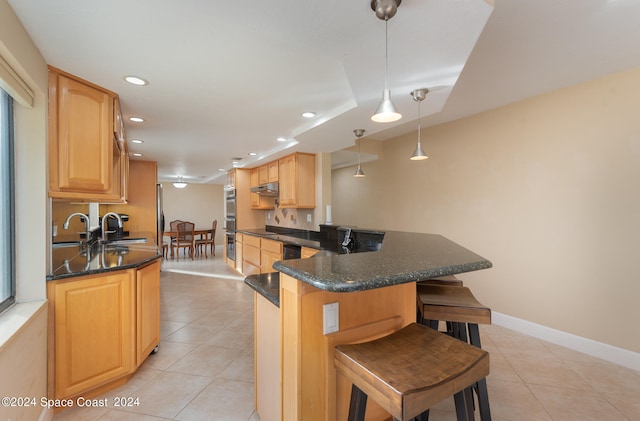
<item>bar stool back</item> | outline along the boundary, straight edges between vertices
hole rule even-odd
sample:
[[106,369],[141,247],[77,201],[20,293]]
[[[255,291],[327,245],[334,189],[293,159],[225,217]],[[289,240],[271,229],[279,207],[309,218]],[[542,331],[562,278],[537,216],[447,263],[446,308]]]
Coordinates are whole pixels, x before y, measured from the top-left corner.
[[489,356],[487,352],[416,323],[413,323],[387,336],[366,343],[337,345],[334,352],[334,362],[337,372],[345,376],[353,385],[349,413],[349,421],[364,421],[367,396],[374,400],[397,420],[406,421],[418,416],[440,401],[454,394],[459,421],[473,419],[469,388],[489,374]]

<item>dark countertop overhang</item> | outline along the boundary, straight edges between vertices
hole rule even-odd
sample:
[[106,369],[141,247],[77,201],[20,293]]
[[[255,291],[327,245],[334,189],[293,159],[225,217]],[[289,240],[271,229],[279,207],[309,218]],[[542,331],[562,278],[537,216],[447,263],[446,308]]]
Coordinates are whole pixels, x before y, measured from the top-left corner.
[[273,267],[280,272],[320,289],[335,292],[352,292],[384,287],[421,280],[484,269],[492,267],[492,262],[440,235],[387,231],[380,251],[366,252],[351,254],[319,253],[308,259],[286,260],[275,262]]
[[111,244],[100,244],[96,243],[90,246],[81,246],[70,244],[61,246],[61,243],[79,241],[80,236],[72,236],[56,237],[55,245],[52,250],[52,272],[47,275],[47,281],[88,275],[135,268],[162,257],[160,252],[151,233],[132,233],[128,236],[116,239],[148,238],[146,243]]

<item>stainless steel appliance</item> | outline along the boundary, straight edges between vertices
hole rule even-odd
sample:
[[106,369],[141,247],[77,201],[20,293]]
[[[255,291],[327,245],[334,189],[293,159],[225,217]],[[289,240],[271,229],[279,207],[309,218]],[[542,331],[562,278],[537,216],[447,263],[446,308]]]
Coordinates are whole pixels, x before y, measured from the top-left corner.
[[157,228],[157,245],[162,248],[163,240],[163,235],[165,228],[165,223],[163,209],[163,192],[161,184],[157,184],[156,189],[156,206]]
[[225,239],[226,255],[228,259],[235,261],[235,247],[236,225],[236,189],[230,187],[225,190],[225,210],[226,208],[225,225],[226,230]]

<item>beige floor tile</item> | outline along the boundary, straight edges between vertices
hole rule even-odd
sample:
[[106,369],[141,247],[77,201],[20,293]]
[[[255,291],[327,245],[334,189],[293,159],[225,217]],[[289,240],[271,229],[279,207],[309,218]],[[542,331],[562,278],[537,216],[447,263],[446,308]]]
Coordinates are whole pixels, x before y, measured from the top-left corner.
[[211,346],[201,345],[190,353],[169,367],[167,371],[204,376],[215,377],[230,364],[235,359],[239,356],[238,350],[230,348],[217,347]]
[[617,394],[605,393],[604,395],[606,399],[630,420],[640,420],[640,399],[637,393],[631,393]]
[[555,358],[538,358],[534,356],[522,355],[506,355],[505,358],[524,382],[528,384],[533,384],[562,387],[583,390],[593,390],[590,384],[583,379],[582,377],[565,365],[562,361]]
[[522,382],[521,378],[512,366],[503,355],[495,353],[490,353],[490,373],[487,379],[490,383],[493,379],[511,382]]
[[573,370],[583,377],[595,390],[606,393],[612,393],[627,394],[632,393],[640,397],[640,373],[630,370],[618,365],[601,361],[593,363],[586,363],[570,361],[566,363]]
[[166,341],[186,343],[197,344],[201,344],[206,342],[218,333],[222,328],[218,326],[199,325],[192,323],[190,323],[181,328],[169,335],[165,339]]
[[163,417],[157,417],[149,415],[132,413],[121,410],[111,410],[97,420],[101,421],[162,421],[168,419]]
[[531,391],[544,407],[554,420],[571,421],[603,421],[601,420],[613,421],[618,420],[625,421],[628,419],[604,398],[602,394],[594,391],[588,391],[548,386],[534,385],[529,385]]
[[181,322],[175,322],[164,320],[165,321],[161,321],[161,326],[160,324],[161,332],[161,340],[163,339],[172,333],[183,327],[187,325],[187,323]]
[[211,377],[197,376],[186,374],[166,371],[158,375],[155,380],[139,391],[139,395],[140,405],[125,409],[130,412],[168,418],[173,418],[201,392],[213,380]]
[[174,364],[182,358],[187,355],[195,349],[198,345],[175,342],[163,341],[159,343],[159,350],[156,354],[151,354],[143,364],[147,365],[151,368],[158,370],[165,370],[170,366]]
[[541,404],[532,393],[525,383],[517,382],[509,382],[492,379],[487,382],[491,413],[493,419],[501,419],[517,421],[552,421],[552,419]]
[[204,421],[214,420],[237,421],[246,421],[251,417],[254,411],[253,399],[254,393],[254,388],[253,383],[242,382],[219,379],[209,385],[175,417],[176,420],[193,421],[201,420]]
[[218,378],[248,382],[254,382],[254,345],[252,341],[238,356],[227,367],[215,377]]
[[249,323],[244,317],[239,319],[238,319],[216,333],[206,341],[206,345],[217,346],[239,349],[243,349],[253,342],[253,319]]

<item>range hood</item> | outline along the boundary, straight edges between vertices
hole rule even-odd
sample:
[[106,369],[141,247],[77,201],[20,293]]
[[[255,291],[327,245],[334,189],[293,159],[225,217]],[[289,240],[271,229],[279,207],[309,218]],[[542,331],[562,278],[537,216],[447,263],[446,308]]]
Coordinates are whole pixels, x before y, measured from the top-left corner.
[[277,182],[272,182],[274,183],[270,183],[261,185],[254,187],[250,188],[252,193],[257,193],[264,196],[278,196],[279,194],[279,186]]

